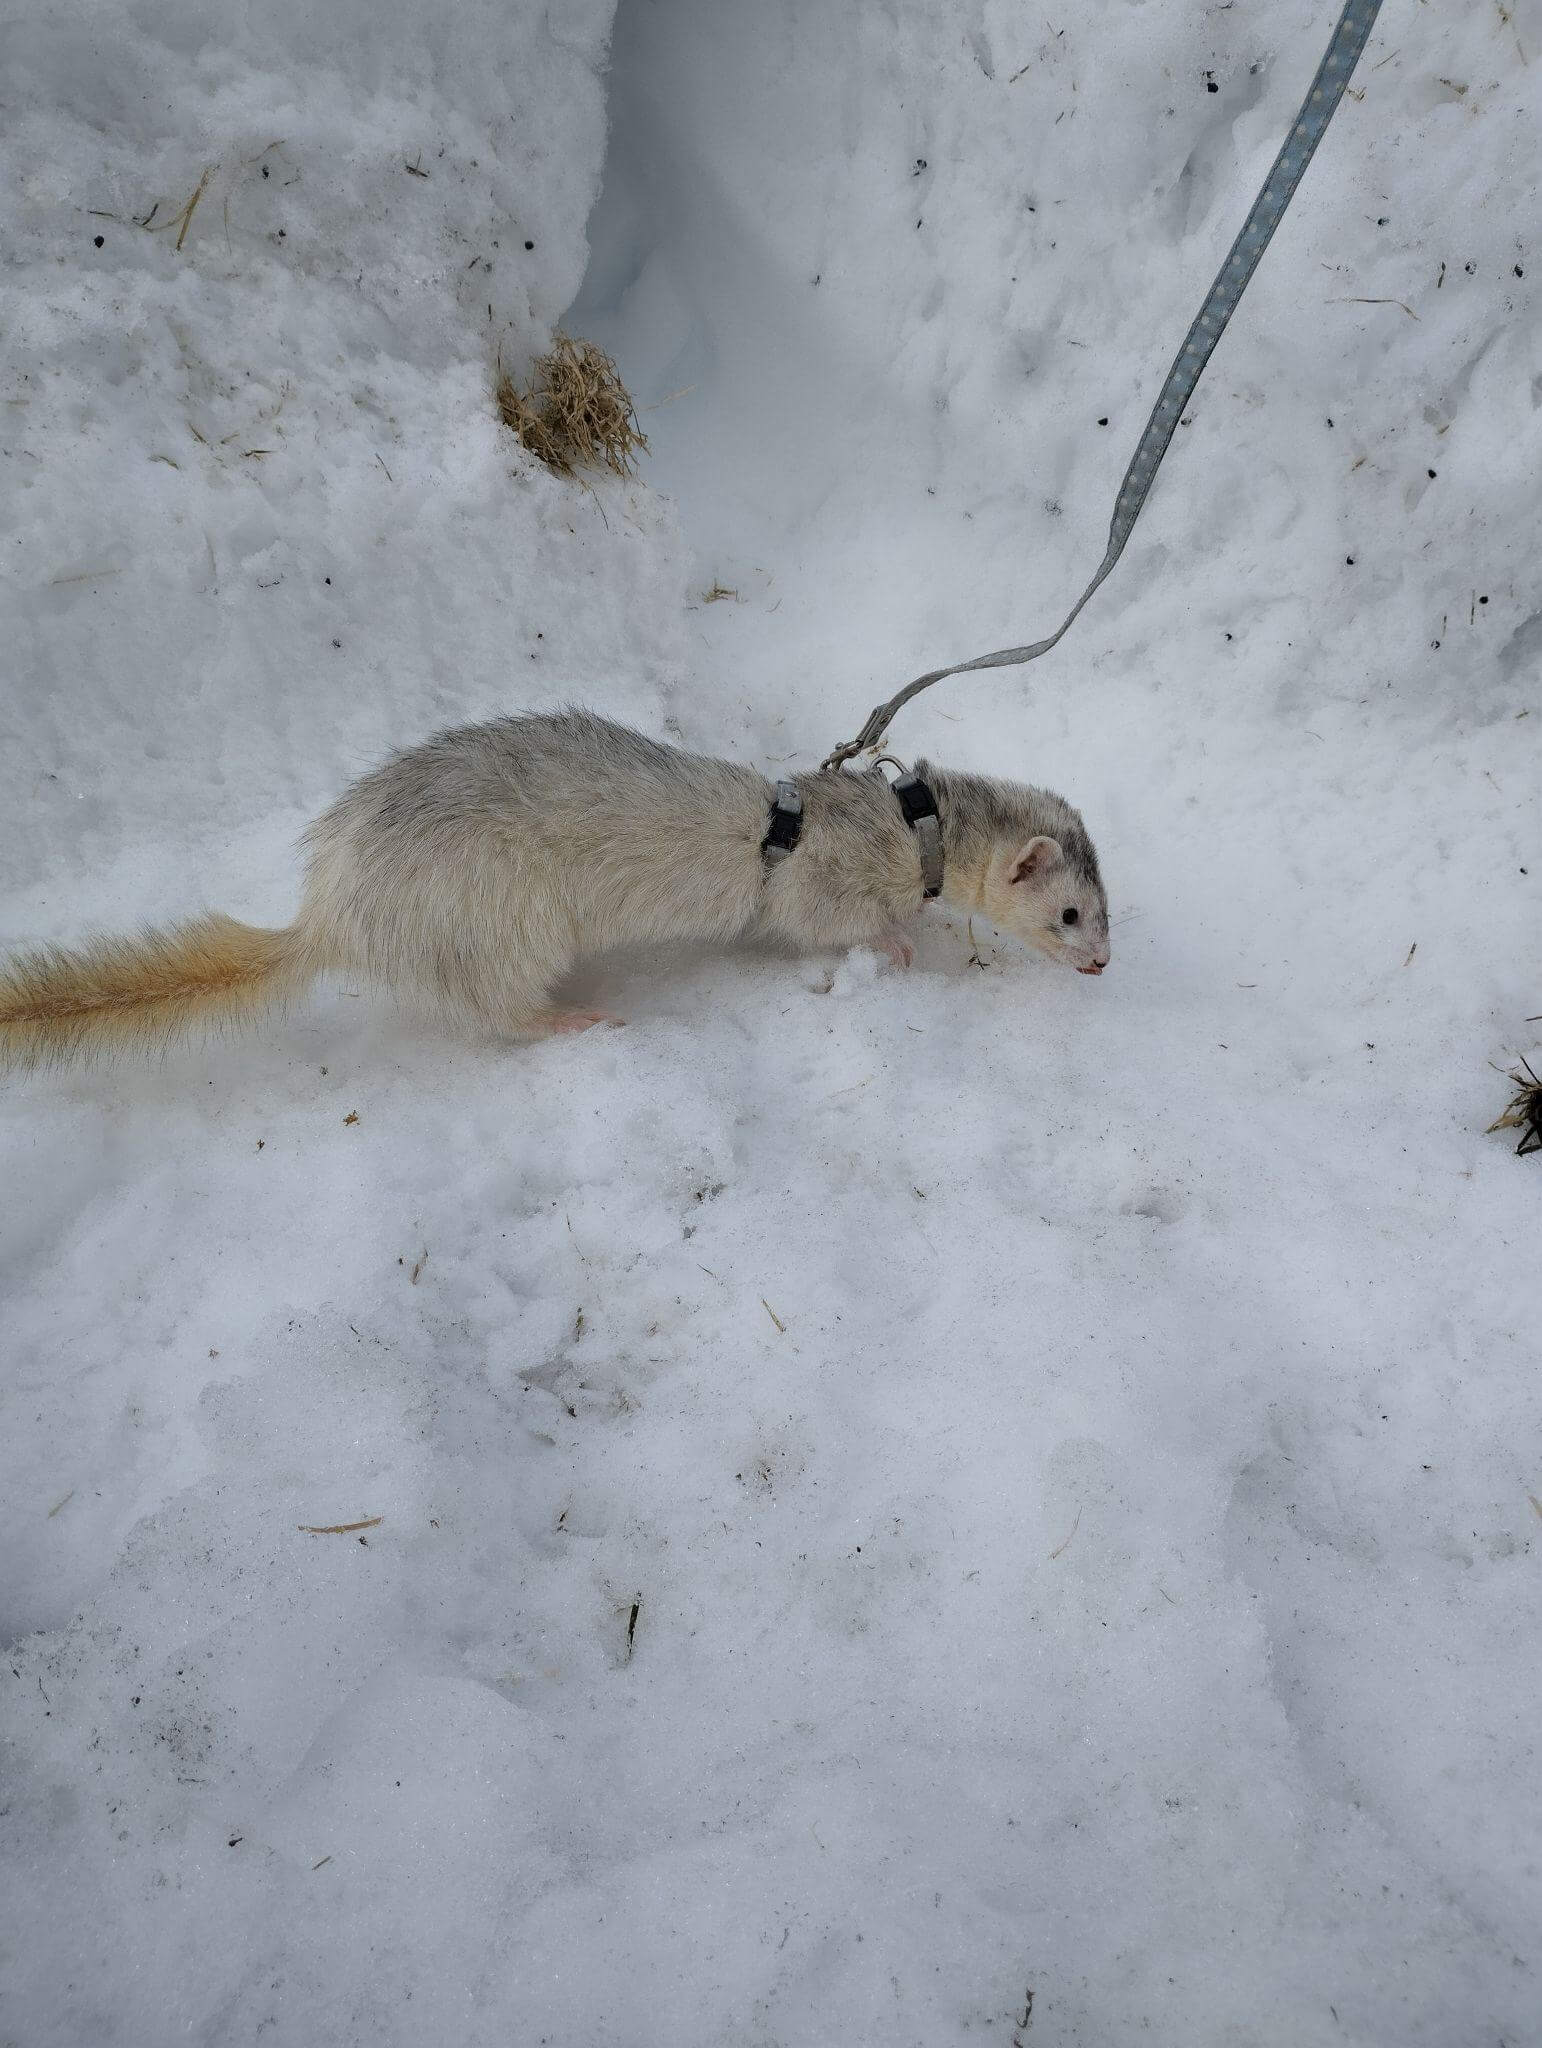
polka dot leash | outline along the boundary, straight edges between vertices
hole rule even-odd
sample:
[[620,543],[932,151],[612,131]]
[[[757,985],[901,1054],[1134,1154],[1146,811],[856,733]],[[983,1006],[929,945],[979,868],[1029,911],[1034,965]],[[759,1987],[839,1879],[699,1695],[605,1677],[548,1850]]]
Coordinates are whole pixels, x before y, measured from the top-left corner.
[[1305,99],[1253,205],[1168,372],[1119,489],[1109,531],[1107,551],[1094,577],[1053,635],[1031,644],[995,651],[918,677],[871,713],[857,738],[836,748],[822,765],[836,768],[859,753],[880,747],[895,713],[916,694],[947,677],[975,670],[1027,663],[1055,647],[1116,564],[1142,510],[1175,430],[1210,358],[1288,206],[1338,106],[1379,13],[1381,0],[1347,0],[1332,38]]

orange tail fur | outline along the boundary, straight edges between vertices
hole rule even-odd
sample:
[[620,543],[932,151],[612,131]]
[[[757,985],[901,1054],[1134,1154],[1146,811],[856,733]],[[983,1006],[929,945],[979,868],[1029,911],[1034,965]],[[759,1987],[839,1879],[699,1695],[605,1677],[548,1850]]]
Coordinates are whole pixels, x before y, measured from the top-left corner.
[[297,928],[276,930],[254,927],[220,914],[209,914],[162,932],[151,931],[134,938],[99,938],[74,951],[50,946],[18,954],[0,964],[0,1066],[28,1067],[86,1059],[115,1049],[155,1047],[192,1030],[217,1028],[299,991],[317,971]]

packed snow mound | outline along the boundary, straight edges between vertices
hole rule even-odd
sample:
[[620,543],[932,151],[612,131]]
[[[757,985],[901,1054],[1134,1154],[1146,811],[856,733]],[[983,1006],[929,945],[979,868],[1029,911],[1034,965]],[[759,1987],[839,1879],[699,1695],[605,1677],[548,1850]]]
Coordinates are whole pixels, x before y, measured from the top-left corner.
[[10,882],[24,892],[7,929],[52,930],[184,905],[187,873],[164,828],[168,814],[187,830],[215,898],[236,909],[259,873],[275,920],[293,889],[288,848],[297,827],[362,764],[427,727],[524,698],[559,699],[596,674],[614,676],[627,706],[647,716],[675,645],[657,602],[594,604],[594,581],[672,590],[667,520],[646,495],[559,487],[517,448],[493,411],[496,364],[523,372],[577,289],[604,151],[605,0],[547,9],[498,5],[212,7],[153,3],[48,8],[9,26],[3,159],[12,203],[4,289],[6,489],[1,497],[12,738],[0,766]]
[[[947,684],[903,714],[897,749],[1055,785],[1084,810],[1111,885],[1114,965],[1082,982],[929,911],[910,977],[871,959],[605,962],[593,982],[631,1028],[518,1051],[444,1044],[349,984],[244,1040],[5,1086],[0,1485],[6,1763],[0,2034],[33,2045],[684,2048],[1183,2041],[1197,2048],[1430,2048],[1535,2038],[1539,1967],[1537,1174],[1485,1126],[1538,1009],[1542,642],[1533,543],[1542,503],[1536,263],[1542,16],[1389,7],[1324,148],[1204,382],[1124,562],[1051,661]],[[180,11],[148,1],[14,27],[4,139],[12,224],[0,570],[12,688],[0,775],[0,940],[59,938],[208,906],[279,922],[294,903],[296,832],[359,766],[438,723],[566,698],[771,768],[816,759],[910,673],[1050,627],[1100,558],[1112,494],[1160,379],[1310,77],[1331,23],[1304,0],[1229,10],[1172,0],[1046,16],[1007,3],[622,0],[608,64],[604,7]],[[513,448],[490,402],[497,358],[521,370],[560,319],[615,351],[653,447],[641,482],[559,483]]]

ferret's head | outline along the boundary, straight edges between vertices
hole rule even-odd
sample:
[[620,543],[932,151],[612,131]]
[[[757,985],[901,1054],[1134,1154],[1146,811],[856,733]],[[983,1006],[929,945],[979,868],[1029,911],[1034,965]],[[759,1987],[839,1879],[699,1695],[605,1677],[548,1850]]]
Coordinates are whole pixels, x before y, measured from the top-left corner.
[[1110,958],[1107,902],[1092,844],[1070,807],[1057,837],[1038,835],[1023,842],[1003,840],[989,860],[984,885],[984,911],[994,924],[1021,942],[1088,975],[1100,975]]

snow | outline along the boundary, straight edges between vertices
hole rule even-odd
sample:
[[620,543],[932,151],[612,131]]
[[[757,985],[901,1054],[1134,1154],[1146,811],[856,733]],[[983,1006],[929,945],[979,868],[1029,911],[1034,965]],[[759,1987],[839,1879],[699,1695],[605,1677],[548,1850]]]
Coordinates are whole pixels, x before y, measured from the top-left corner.
[[[5,1081],[0,1485],[5,1631],[0,2040],[53,2045],[559,2043],[585,2048],[1164,2041],[1247,2048],[1539,2041],[1537,1172],[1485,1129],[1537,1032],[1541,429],[1536,273],[1542,10],[1446,12],[1391,4],[1325,145],[1207,375],[1123,562],[1059,651],[1034,667],[948,682],[901,715],[894,747],[1063,788],[1098,838],[1115,916],[1113,967],[1089,983],[928,911],[916,965],[720,956],[602,963],[590,977],[629,1028],[516,1051],[450,1044],[345,985],[246,1037],[105,1069]],[[129,926],[207,906],[278,923],[294,905],[296,835],[354,772],[439,724],[569,699],[770,768],[816,760],[908,675],[1052,627],[1100,558],[1112,495],[1170,356],[1274,152],[1330,29],[1322,10],[1155,1],[1052,17],[993,1],[872,8],[634,0],[605,4],[242,8],[93,0],[8,27],[0,594],[11,681],[0,760],[0,944]],[[526,362],[578,294],[569,325],[615,349],[654,446],[639,483],[560,484],[514,450],[490,409],[491,362]]]

